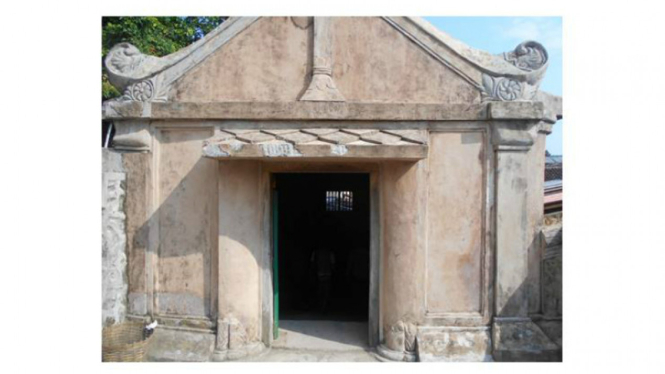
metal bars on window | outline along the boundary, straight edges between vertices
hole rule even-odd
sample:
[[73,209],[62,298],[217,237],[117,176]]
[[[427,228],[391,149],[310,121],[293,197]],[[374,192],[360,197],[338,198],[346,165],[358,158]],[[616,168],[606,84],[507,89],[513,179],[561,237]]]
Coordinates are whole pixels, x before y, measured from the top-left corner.
[[353,191],[326,191],[326,211],[353,211]]

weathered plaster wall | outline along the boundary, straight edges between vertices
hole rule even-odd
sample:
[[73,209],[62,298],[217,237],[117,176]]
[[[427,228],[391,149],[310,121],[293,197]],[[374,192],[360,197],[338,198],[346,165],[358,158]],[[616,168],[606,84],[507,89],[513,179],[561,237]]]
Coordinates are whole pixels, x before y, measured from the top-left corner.
[[563,234],[562,217],[562,211],[549,213],[544,217],[543,238],[545,248],[542,260],[541,294],[542,304],[542,318],[537,322],[539,326],[547,335],[550,339],[560,347],[562,346],[562,310],[562,238]]
[[448,68],[430,56],[413,42],[379,17],[333,17],[331,28],[333,35],[333,78],[339,90],[347,101],[370,102],[435,103],[456,103],[471,104],[480,102],[480,92]]
[[157,211],[159,226],[157,280],[155,294],[157,313],[205,317],[212,316],[211,300],[215,292],[211,270],[213,254],[217,245],[217,161],[201,158],[202,141],[212,135],[212,129],[190,129],[186,130],[162,130],[159,139],[158,159],[159,163],[158,172],[159,206]]
[[175,83],[170,95],[176,101],[206,102],[223,101],[296,101],[307,87],[310,79],[312,31],[311,22],[296,23],[289,17],[266,17],[259,20],[242,33],[234,38]]
[[[519,357],[496,353],[531,352],[533,347],[551,348],[528,316],[540,306],[532,281],[538,277],[538,246],[534,246],[541,209],[542,173],[532,174],[541,167],[533,155],[542,154],[544,139],[532,146],[532,125],[560,113],[561,99],[533,96],[546,70],[545,48],[531,41],[502,56],[471,50],[418,20],[370,18],[319,19],[314,27],[309,17],[234,18],[193,48],[162,58],[139,55],[133,46],[122,43],[106,58],[109,75],[125,96],[104,104],[103,115],[116,124],[116,147],[129,152],[122,161],[125,169],[104,180],[111,194],[105,196],[105,239],[105,272],[122,268],[121,250],[126,240],[129,259],[129,290],[112,273],[105,273],[105,295],[129,295],[130,313],[155,315],[163,328],[191,328],[208,335],[204,345],[209,350],[214,329],[217,359],[235,358],[244,345],[270,339],[270,268],[266,254],[270,252],[267,195],[269,179],[260,173],[271,162],[217,161],[202,157],[203,141],[211,138],[218,121],[252,120],[234,129],[336,127],[347,121],[360,128],[405,129],[427,128],[449,132],[432,134],[429,159],[409,162],[372,158],[379,170],[371,180],[380,193],[372,201],[377,210],[371,224],[377,236],[372,258],[379,258],[380,318],[381,342],[392,359],[436,358],[485,359],[492,342],[495,358]],[[326,84],[313,84],[313,90],[330,91],[334,81],[340,95],[317,98],[334,102],[298,102],[315,74]],[[113,321],[121,319],[123,299],[110,297],[104,307]],[[479,127],[492,129],[490,140],[475,132],[459,134],[449,130],[476,131]],[[483,228],[491,252],[482,258]],[[132,195],[125,200],[126,222],[121,211],[124,188]],[[482,146],[491,140],[495,148],[491,153]],[[480,105],[481,89],[490,105]],[[346,161],[335,167],[350,169]],[[558,308],[547,304],[545,312]]]
[[[455,104],[471,104],[480,102],[480,92],[457,74],[432,57],[381,18],[373,17],[340,17],[331,19],[333,78],[340,92],[348,102],[450,103]],[[308,86],[311,78],[313,31],[310,17],[265,17],[250,26],[246,31],[235,37],[176,82],[171,89],[170,98],[175,101],[193,102],[238,101],[298,101]]]
[[543,228],[544,179],[546,134],[538,133],[536,127],[534,137],[534,143],[528,153],[528,196],[527,194],[528,218],[527,240],[528,248],[528,276],[526,289],[528,300],[528,309],[529,313],[541,313],[541,263],[544,253],[544,244],[541,238],[541,232]]
[[542,262],[542,269],[543,273],[542,277],[543,307],[542,314],[549,318],[558,318],[562,317],[562,242],[563,238],[562,211],[547,214],[544,219],[545,224],[543,229],[545,245],[546,247]]
[[496,231],[496,256],[497,260],[496,275],[495,312],[497,316],[518,317],[526,317],[528,310],[526,295],[526,282],[528,274],[527,251],[527,234],[528,224],[527,211],[528,177],[526,172],[528,168],[528,160],[525,152],[503,151],[497,152],[496,215],[497,226]]
[[485,190],[484,153],[485,142],[482,132],[440,132],[430,134],[430,144],[428,192],[427,279],[427,313],[481,313],[482,281],[482,260],[484,229],[483,198]]
[[264,247],[261,222],[260,177],[260,162],[256,161],[219,162],[219,288],[220,292],[219,307],[220,326],[229,325],[228,342],[220,342],[220,335],[218,331],[218,349],[236,349],[242,347],[245,343],[259,340],[261,331],[261,303],[260,276],[262,252]]
[[146,273],[146,264],[149,236],[149,221],[150,217],[149,206],[149,201],[151,194],[149,190],[150,182],[148,176],[151,170],[151,153],[123,153],[123,167],[126,172],[126,188],[127,192],[125,202],[127,241],[128,267],[128,314],[143,315],[148,313],[148,303],[153,303],[147,296],[147,285],[148,279]]
[[102,232],[102,325],[106,326],[121,322],[126,318],[127,300],[127,280],[126,269],[127,265],[125,223],[126,216],[124,212],[126,191],[125,182],[125,175],[122,165],[122,155],[104,148],[102,164],[102,221],[103,225]]
[[382,283],[381,310],[383,325],[383,334],[386,346],[393,351],[402,352],[406,351],[413,352],[415,348],[416,325],[421,322],[424,316],[425,234],[426,174],[426,160],[417,162],[387,162],[381,165],[381,180],[382,260]]

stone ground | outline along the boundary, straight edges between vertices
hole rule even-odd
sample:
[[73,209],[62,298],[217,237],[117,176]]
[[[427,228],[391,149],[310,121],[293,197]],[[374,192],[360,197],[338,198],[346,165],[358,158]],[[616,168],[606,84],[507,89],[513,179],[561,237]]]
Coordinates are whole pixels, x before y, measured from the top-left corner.
[[322,321],[292,320],[294,321],[282,320],[280,324],[280,336],[273,344],[272,348],[258,356],[242,360],[246,362],[375,362],[380,361],[367,345],[368,323],[354,322]]

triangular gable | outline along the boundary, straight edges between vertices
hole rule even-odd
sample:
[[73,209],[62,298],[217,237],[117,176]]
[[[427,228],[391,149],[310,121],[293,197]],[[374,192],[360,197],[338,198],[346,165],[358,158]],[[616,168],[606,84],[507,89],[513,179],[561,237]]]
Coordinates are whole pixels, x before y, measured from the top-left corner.
[[516,50],[497,56],[471,48],[443,33],[422,19],[409,17],[342,17],[338,18],[300,17],[241,17],[229,19],[198,42],[171,55],[160,58],[142,55],[131,45],[123,43],[113,48],[107,57],[106,63],[111,81],[124,92],[123,101],[216,102],[242,101],[285,102],[304,100],[363,102],[473,104],[486,100],[516,101],[535,100],[539,85],[547,66],[547,53],[540,44],[533,42],[522,43]]

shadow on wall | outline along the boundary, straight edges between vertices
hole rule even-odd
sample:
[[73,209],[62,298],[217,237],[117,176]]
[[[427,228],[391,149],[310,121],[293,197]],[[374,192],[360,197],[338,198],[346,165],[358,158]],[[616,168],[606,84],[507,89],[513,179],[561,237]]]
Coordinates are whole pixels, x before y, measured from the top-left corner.
[[[497,316],[513,316],[522,315],[526,311],[528,315],[533,321],[541,336],[531,336],[534,345],[539,345],[555,344],[560,350],[562,346],[562,324],[561,303],[561,256],[555,257],[546,256],[546,243],[543,235],[535,235],[529,248],[537,248],[535,254],[538,258],[538,268],[530,266],[527,279],[515,290],[502,309],[495,311]],[[550,269],[548,261],[558,261],[558,268]],[[498,297],[502,290],[497,287],[496,292]],[[534,308],[534,298],[538,306]],[[559,292],[553,292],[557,287]],[[551,274],[553,272],[558,274]]]
[[[194,161],[186,159],[190,152],[170,156],[159,165],[159,178],[160,204],[156,211],[140,225],[130,240],[129,266],[130,312],[134,314],[147,314],[144,305],[151,302],[143,292],[145,288],[144,281],[153,281],[145,273],[145,262],[151,256],[158,262],[152,266],[155,273],[154,314],[215,318],[216,309],[216,278],[218,219],[217,161],[201,158],[199,153],[194,153],[198,159]],[[132,181],[132,177],[139,179],[145,174],[145,169],[128,174],[128,184],[133,183],[141,184],[138,180]],[[132,204],[139,205],[149,203],[150,192],[146,192],[145,199],[139,199]],[[200,142],[211,135],[207,132],[196,136],[200,147]],[[180,171],[187,168],[190,161],[191,167],[180,180]],[[157,255],[143,257],[140,253]],[[149,167],[146,162],[138,168]],[[167,144],[172,142],[161,140]],[[167,193],[166,198],[160,199]]]

